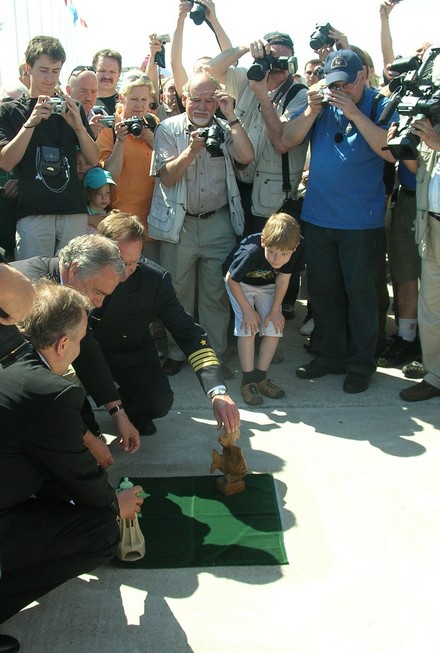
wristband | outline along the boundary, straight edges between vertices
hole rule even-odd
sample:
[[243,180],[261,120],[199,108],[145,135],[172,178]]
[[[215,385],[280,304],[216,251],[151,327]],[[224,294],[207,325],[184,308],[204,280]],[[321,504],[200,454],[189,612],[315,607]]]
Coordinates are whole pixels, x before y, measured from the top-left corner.
[[35,125],[29,125],[23,124],[23,127],[27,129],[34,128],[37,126]]
[[116,405],[109,410],[108,409],[108,414],[111,416],[118,412],[119,411],[124,410],[124,408],[122,404],[118,405]]
[[237,124],[241,124],[239,119],[237,118],[231,121],[229,121],[229,126],[231,127]]

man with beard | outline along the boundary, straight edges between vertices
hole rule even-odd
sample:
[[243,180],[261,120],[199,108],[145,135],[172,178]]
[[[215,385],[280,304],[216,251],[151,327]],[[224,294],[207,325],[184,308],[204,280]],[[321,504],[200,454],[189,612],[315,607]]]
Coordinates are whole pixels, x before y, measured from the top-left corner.
[[[222,276],[222,264],[243,229],[243,216],[239,193],[235,177],[235,168],[247,166],[253,159],[252,145],[235,113],[232,97],[220,89],[219,83],[204,73],[198,73],[184,86],[183,101],[186,112],[166,120],[158,126],[155,136],[152,174],[157,175],[151,210],[148,220],[150,236],[161,241],[161,265],[171,272],[177,296],[187,312],[194,317],[196,310],[196,282],[197,278],[198,321],[205,328],[212,346],[221,362],[226,346],[229,309]],[[184,356],[175,343],[169,343],[169,356],[164,368],[169,375],[179,372]],[[227,120],[214,118],[214,112],[218,106]],[[223,367],[225,378],[231,373]]]

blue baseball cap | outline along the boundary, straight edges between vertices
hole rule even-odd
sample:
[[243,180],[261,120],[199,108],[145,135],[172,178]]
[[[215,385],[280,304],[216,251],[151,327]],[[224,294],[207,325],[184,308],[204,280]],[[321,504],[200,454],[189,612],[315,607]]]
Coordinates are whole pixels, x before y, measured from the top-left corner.
[[364,68],[361,60],[357,54],[351,50],[337,50],[329,53],[325,61],[324,69],[325,73],[325,80],[328,85],[339,81],[349,83],[355,82],[359,72]]
[[97,189],[106,184],[111,184],[116,185],[115,181],[114,181],[110,172],[100,167],[94,167],[87,171],[84,177],[83,181],[83,185],[84,189],[89,187],[93,189]]

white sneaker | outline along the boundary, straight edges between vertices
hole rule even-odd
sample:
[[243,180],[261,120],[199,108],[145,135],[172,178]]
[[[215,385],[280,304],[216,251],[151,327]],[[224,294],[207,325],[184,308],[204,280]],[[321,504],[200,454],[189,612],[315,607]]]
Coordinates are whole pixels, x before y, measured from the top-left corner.
[[300,334],[304,336],[310,336],[312,333],[314,329],[314,322],[313,318],[311,318],[301,324],[300,330]]

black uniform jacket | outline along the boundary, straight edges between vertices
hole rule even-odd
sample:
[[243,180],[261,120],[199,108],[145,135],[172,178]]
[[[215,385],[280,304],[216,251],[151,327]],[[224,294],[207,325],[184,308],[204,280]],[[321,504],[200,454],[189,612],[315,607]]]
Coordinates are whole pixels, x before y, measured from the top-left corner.
[[152,338],[150,334],[149,325],[155,318],[159,318],[170,332],[193,368],[205,392],[215,386],[225,384],[217,357],[209,342],[206,332],[184,309],[176,297],[170,273],[163,268],[147,259],[142,259],[135,271],[125,282],[119,284],[113,293],[104,300],[102,307],[93,310],[89,317],[89,324],[107,360],[112,368],[122,368],[141,364],[148,365],[148,358],[153,350],[157,356],[157,349],[151,347]]
[[110,509],[117,514],[118,508],[115,492],[108,482],[106,472],[99,467],[94,458],[82,442],[85,428],[80,412],[84,398],[84,391],[78,386],[52,372],[42,361],[38,354],[33,350],[5,369],[0,369],[0,513],[5,512],[26,501],[34,494],[50,500],[72,500],[78,505]]
[[[88,329],[86,335],[81,342],[80,354],[72,364],[80,380],[97,405],[109,403],[120,399],[109,368],[98,344],[94,338],[92,332]],[[36,281],[41,278],[50,278],[60,284],[59,258],[40,257],[32,257],[32,258],[12,263],[13,267],[17,269],[32,281]]]

